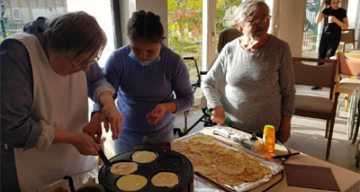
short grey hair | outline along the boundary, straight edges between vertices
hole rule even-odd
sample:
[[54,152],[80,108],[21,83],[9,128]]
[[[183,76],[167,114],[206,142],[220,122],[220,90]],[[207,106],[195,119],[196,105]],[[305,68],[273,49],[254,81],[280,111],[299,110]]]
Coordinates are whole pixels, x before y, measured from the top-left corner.
[[239,5],[238,10],[237,17],[236,15],[235,22],[237,23],[242,22],[249,19],[251,20],[254,15],[258,10],[262,8],[267,8],[265,9],[270,10],[267,4],[262,0],[246,0]]
[[72,52],[76,57],[84,53],[89,53],[94,54],[96,53],[100,55],[106,44],[107,40],[105,33],[99,25],[94,17],[83,11],[76,12],[70,12],[60,16],[48,20],[46,24],[48,26],[44,32],[44,38],[43,42],[46,49],[51,49],[57,52],[64,53]]

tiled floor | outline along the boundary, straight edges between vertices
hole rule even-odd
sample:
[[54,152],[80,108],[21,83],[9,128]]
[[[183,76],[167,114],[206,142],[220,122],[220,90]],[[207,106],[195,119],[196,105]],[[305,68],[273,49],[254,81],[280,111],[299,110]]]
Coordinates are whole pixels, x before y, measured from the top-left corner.
[[[324,136],[325,132],[325,120],[316,119],[294,116],[292,120],[292,125],[291,138],[284,144],[289,147],[315,157],[325,160],[325,153],[327,141]],[[360,169],[355,168],[355,162],[356,146],[357,142],[353,145],[347,138],[347,112],[341,106],[339,117],[336,118],[330,156],[328,161],[337,165],[354,171],[360,173]],[[190,127],[202,114],[200,107],[192,109],[189,113],[188,118],[188,127]],[[184,127],[184,118],[182,114],[177,114],[175,122],[175,127]],[[203,127],[203,123],[199,123],[191,132],[199,130]],[[318,94],[324,94],[325,90],[320,90],[315,93]],[[339,99],[340,103],[343,99],[342,94]],[[306,91],[307,88],[301,88]]]

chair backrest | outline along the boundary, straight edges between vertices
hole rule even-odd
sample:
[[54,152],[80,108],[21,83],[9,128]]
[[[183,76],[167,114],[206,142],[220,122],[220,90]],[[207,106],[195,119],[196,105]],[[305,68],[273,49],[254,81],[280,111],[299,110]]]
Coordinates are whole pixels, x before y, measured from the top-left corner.
[[[293,59],[295,78],[295,84],[297,85],[314,86],[330,88],[330,93],[329,97],[331,98],[333,97],[337,74],[337,60],[324,59],[304,58],[298,57],[294,57]],[[318,65],[319,62],[322,65]]]
[[229,42],[242,35],[242,34],[238,29],[234,28],[226,28],[221,31],[219,35],[219,39],[217,49],[218,53],[220,53],[223,47]]
[[353,29],[343,29],[341,33],[341,38],[340,42],[342,43],[341,47],[342,46],[341,50],[344,51],[345,51],[345,46],[346,44],[350,44],[352,45],[352,49],[356,48],[355,47],[355,30]]

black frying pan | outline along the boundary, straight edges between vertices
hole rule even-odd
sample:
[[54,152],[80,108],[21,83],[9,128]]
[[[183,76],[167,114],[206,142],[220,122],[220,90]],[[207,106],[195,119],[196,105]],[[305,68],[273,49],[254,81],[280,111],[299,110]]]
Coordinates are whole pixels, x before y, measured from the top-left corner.
[[[193,168],[190,161],[183,155],[177,152],[171,150],[167,148],[152,147],[150,148],[144,148],[138,149],[120,154],[108,160],[105,156],[102,150],[99,153],[100,158],[104,161],[104,165],[100,168],[98,176],[99,182],[101,184],[109,191],[121,191],[116,185],[117,180],[122,176],[111,174],[110,169],[111,165],[118,162],[132,162],[132,154],[137,151],[141,151],[144,150],[153,152],[157,154],[157,158],[152,162],[148,163],[138,164],[138,170],[131,174],[136,174],[141,175],[147,178],[148,180],[147,184],[139,191],[142,192],[157,191],[172,192],[193,191]],[[151,184],[151,179],[157,172],[172,172],[178,175],[179,179],[179,184],[172,188],[156,187]],[[191,186],[191,189],[188,187]]]

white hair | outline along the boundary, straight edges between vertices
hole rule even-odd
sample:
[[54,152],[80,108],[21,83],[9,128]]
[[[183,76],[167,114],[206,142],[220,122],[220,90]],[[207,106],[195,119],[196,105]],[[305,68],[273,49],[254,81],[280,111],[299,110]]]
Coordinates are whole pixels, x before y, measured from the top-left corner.
[[251,18],[256,11],[260,8],[262,7],[266,7],[269,11],[269,8],[267,4],[262,0],[246,0],[239,5],[238,10],[237,17],[236,15],[235,22],[237,23],[242,22],[249,18],[249,17]]

